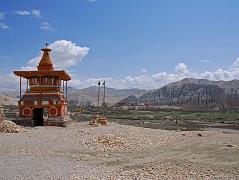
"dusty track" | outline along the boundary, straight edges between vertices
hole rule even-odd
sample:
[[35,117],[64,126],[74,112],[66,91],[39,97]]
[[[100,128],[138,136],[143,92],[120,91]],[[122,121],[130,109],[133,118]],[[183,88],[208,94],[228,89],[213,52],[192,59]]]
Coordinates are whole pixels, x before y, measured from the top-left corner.
[[92,127],[84,123],[74,123],[67,128],[51,127],[45,127],[27,128],[26,131],[16,134],[10,134],[0,133],[0,179],[70,179],[117,179],[185,179],[235,179],[239,178],[239,134],[227,134],[220,132],[207,131],[201,132],[194,131],[188,132],[180,132],[142,128],[120,125],[115,123],[111,123],[107,126]]

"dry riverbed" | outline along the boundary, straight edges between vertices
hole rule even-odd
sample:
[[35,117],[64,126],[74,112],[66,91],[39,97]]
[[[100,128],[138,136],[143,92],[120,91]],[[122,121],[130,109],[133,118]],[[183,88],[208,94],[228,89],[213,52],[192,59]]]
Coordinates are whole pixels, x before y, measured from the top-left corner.
[[52,127],[39,127],[27,128],[22,132],[14,134],[4,133],[0,133],[0,179],[4,180],[15,179],[122,179],[239,179],[239,133],[227,133],[211,131],[194,131],[180,132],[155,129],[151,129],[122,125],[114,123],[110,123],[106,126],[101,126],[95,127],[89,126],[87,122],[74,122],[68,128]]

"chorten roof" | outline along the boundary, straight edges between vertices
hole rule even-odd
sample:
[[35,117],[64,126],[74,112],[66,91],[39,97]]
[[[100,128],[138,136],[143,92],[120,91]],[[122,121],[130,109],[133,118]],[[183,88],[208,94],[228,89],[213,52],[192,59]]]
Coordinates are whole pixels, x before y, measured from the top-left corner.
[[54,70],[53,63],[50,57],[50,53],[51,49],[47,48],[47,45],[46,48],[41,49],[43,52],[43,54],[38,66],[38,71],[50,71]]
[[14,74],[17,76],[23,77],[28,79],[32,77],[39,76],[56,76],[61,78],[61,79],[66,81],[71,80],[71,78],[69,74],[68,74],[63,70],[59,70],[55,71],[54,68],[53,63],[50,57],[50,53],[51,49],[48,48],[46,43],[46,47],[40,50],[44,51],[43,52],[43,54],[41,58],[38,67],[37,65],[38,71],[14,71]]

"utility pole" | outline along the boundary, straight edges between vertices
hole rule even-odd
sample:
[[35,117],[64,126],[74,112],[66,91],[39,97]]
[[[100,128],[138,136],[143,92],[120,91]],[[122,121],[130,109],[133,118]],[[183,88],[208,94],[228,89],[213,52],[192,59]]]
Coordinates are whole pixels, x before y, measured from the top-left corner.
[[100,107],[100,88],[101,82],[99,80],[98,85],[98,107]]
[[22,80],[20,75],[20,99],[21,101],[22,93]]
[[103,99],[103,105],[105,105],[105,80],[103,83],[104,88]]

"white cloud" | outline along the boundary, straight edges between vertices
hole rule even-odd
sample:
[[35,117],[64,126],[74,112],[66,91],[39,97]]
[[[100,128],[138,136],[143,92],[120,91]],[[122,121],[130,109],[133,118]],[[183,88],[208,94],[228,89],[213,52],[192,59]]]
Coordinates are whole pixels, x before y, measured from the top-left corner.
[[141,69],[140,71],[143,73],[147,73],[149,71],[146,69]]
[[35,17],[41,17],[41,11],[37,9],[32,9],[31,12],[32,16]]
[[0,21],[0,29],[5,30],[10,30],[11,28],[7,25],[5,23],[1,23]]
[[176,64],[175,71],[177,74],[186,75],[190,72],[189,71],[186,64],[182,63],[179,63],[177,66]]
[[0,12],[0,20],[4,19],[5,15],[5,13],[4,12]]
[[[11,28],[5,23],[4,22],[0,22],[0,30],[11,30]],[[4,12],[0,12],[0,21],[4,19],[5,18],[5,14],[7,13]]]
[[2,85],[0,87],[0,91],[5,91],[16,90],[19,84],[19,80],[18,79],[14,74],[8,74],[10,75],[3,74],[1,71],[0,74],[0,81]]
[[47,22],[43,22],[41,26],[39,27],[42,29],[48,31],[55,31],[55,29],[51,27],[51,25]]
[[38,9],[32,9],[30,10],[20,10],[13,12],[16,14],[22,16],[30,16],[38,18],[42,17],[41,16],[41,11]]
[[210,63],[210,60],[204,59],[200,61],[203,63]]
[[[70,41],[64,40],[58,40],[49,45],[49,46],[52,50],[51,55],[53,61],[56,69],[62,69],[69,68],[76,65],[81,62],[82,59],[88,54],[89,48],[85,47],[81,47]],[[0,86],[0,91],[12,89],[17,89],[19,82],[18,78],[14,75],[13,74],[7,75],[0,72],[0,81],[2,84],[1,88]],[[28,61],[27,65],[23,67],[21,67],[21,70],[36,70],[36,68],[38,64],[41,57],[41,55],[38,56]],[[71,83],[79,85],[81,81],[77,80],[75,80]],[[88,80],[88,84],[92,84],[92,80]],[[70,71],[69,69],[68,72]]]
[[[142,73],[138,76],[130,75],[120,78],[104,77],[105,76],[95,78],[95,77],[88,78],[84,79],[79,79],[79,74],[71,74],[72,78],[68,85],[78,88],[83,88],[96,85],[99,80],[105,80],[107,86],[121,89],[124,88],[133,88],[150,89],[154,89],[159,88],[169,83],[175,82],[187,78],[207,79],[212,80],[228,80],[239,79],[239,58],[233,62],[231,66],[223,69],[219,68],[214,71],[195,72],[191,70],[185,63],[181,62],[174,67],[174,72],[170,73],[166,72],[151,73],[145,70],[141,70]],[[56,69],[67,69],[68,72],[72,72],[74,66],[80,63],[83,58],[88,54],[89,48],[85,47],[81,47],[73,42],[65,40],[57,40],[48,46],[52,49],[51,56],[53,61]],[[39,55],[29,61],[25,67],[22,67],[22,69],[27,70],[31,70],[35,69],[39,62],[41,55]],[[6,76],[1,75],[0,82],[4,82],[2,87],[5,87],[5,82],[7,87],[8,85],[14,82]]]
[[[140,75],[136,76],[129,75],[122,78],[100,77],[95,78],[79,79],[77,74],[72,74],[72,79],[69,83],[69,85],[78,88],[83,88],[96,85],[99,80],[103,81],[105,79],[107,86],[121,89],[124,88],[133,88],[150,89],[154,89],[159,88],[169,83],[179,81],[185,78],[210,79],[208,80],[228,80],[239,79],[239,59],[235,60],[231,66],[225,69],[218,69],[214,71],[207,71],[198,73],[191,71],[185,63],[180,63],[175,66],[173,73],[162,72],[154,73],[154,74],[147,72]],[[52,54],[53,60],[58,67],[64,68],[69,68],[79,63],[83,57],[87,54],[89,49],[80,47],[70,41],[63,40],[59,41],[56,41],[49,46],[54,50]],[[37,57],[30,60],[27,65],[27,66],[22,69],[30,70],[35,69],[40,57]],[[1,78],[6,80],[7,82],[7,78]],[[53,53],[55,51],[56,54]]]
[[12,58],[9,56],[4,55],[0,55],[0,60],[4,59],[2,60],[7,59],[8,60]]
[[[34,18],[41,18],[42,20],[46,20],[46,18],[42,17],[41,12],[41,10],[37,9],[32,9],[30,10],[23,10],[15,11],[14,13],[21,16],[28,16]],[[42,29],[46,31],[55,31],[55,29],[51,26],[49,22],[45,21],[43,21],[42,23],[41,21],[40,29]]]
[[107,86],[113,87],[116,88],[133,88],[150,89],[154,89],[159,88],[167,84],[174,82],[179,81],[185,78],[193,78],[202,79],[217,80],[215,81],[222,80],[226,80],[226,81],[235,79],[239,79],[239,57],[231,66],[225,69],[220,69],[220,68],[214,71],[207,71],[199,73],[198,73],[191,71],[185,63],[180,63],[174,67],[175,72],[173,73],[161,72],[153,74],[147,73],[142,73],[141,75],[137,76],[131,76],[129,75],[123,78],[116,79],[108,77],[95,78],[91,78],[83,80],[75,79],[73,76],[73,80],[70,82],[70,86],[71,85],[78,88],[82,88],[90,86],[97,85],[98,80],[106,80]]
[[[88,54],[89,50],[89,48],[87,47],[81,47],[77,45],[71,41],[63,40],[58,40],[49,45],[49,48],[53,49],[52,50],[51,55],[54,65],[57,69],[62,69],[69,68],[76,65],[81,62],[82,59]],[[27,65],[24,67],[22,67],[22,69],[29,70],[36,69],[36,67],[38,64],[41,57],[41,55],[40,55],[36,57],[35,57],[28,61]]]
[[31,14],[31,12],[26,10],[21,10],[23,11],[18,10],[20,11],[15,11],[15,15],[16,14],[23,16],[30,16]]
[[233,64],[229,69],[232,71],[239,69],[239,58],[237,58],[233,63]]

